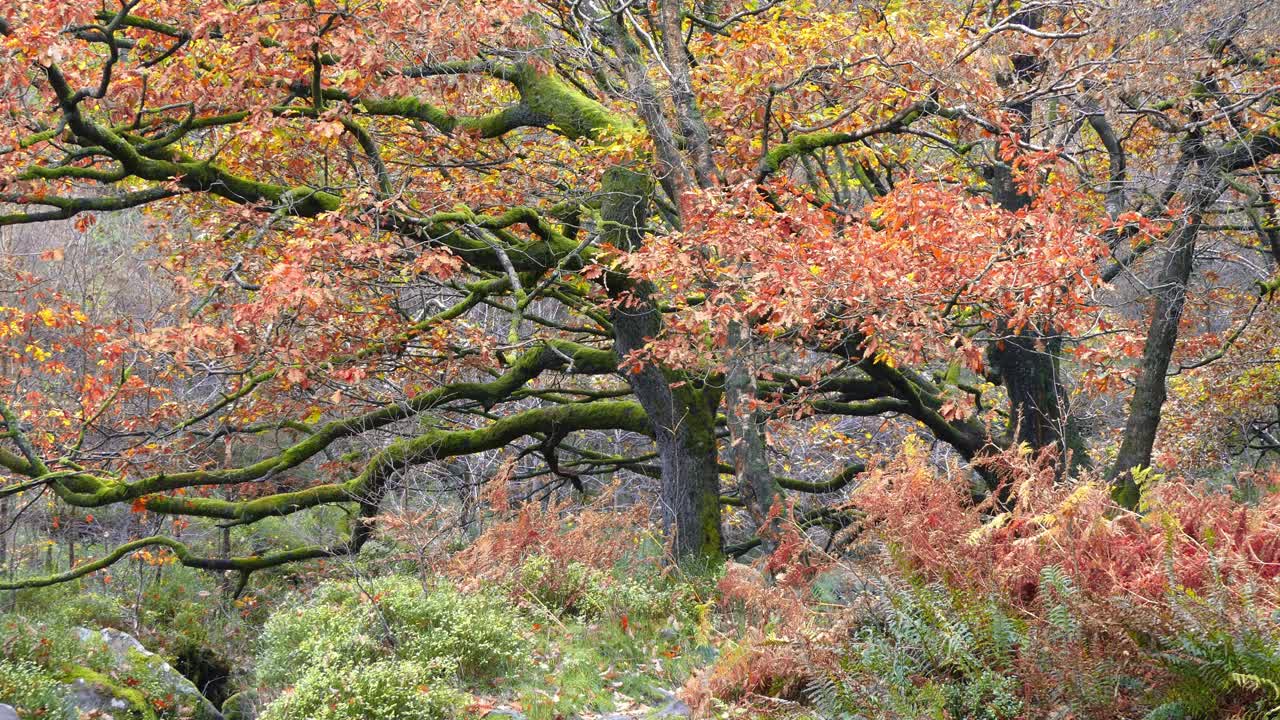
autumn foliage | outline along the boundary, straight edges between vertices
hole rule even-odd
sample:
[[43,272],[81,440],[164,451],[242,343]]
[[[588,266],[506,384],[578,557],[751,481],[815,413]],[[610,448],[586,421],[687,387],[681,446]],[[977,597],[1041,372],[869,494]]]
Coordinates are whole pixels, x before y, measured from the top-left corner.
[[[814,706],[829,715],[1033,717],[1100,712],[1107,692],[1138,709],[1210,718],[1280,695],[1266,649],[1274,636],[1280,368],[1280,114],[1280,3],[1245,0],[976,0],[494,0],[10,1],[0,8],[0,550],[6,591],[96,582],[125,567],[211,572],[230,601],[291,573],[386,562],[400,576],[499,586],[514,609],[605,626],[630,641],[643,613],[724,652],[690,674],[689,699],[704,714]],[[651,627],[654,652],[694,663]],[[1098,669],[1076,683],[1070,667]]]

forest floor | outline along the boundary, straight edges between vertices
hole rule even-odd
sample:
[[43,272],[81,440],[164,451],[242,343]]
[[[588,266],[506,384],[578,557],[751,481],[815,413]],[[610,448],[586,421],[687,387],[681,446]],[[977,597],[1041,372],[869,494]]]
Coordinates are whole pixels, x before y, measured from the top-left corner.
[[1265,716],[1280,704],[1280,495],[1241,499],[1207,488],[1173,483],[1150,492],[1144,516],[1116,510],[1106,486],[1092,483],[1025,485],[1016,506],[1001,512],[971,507],[967,489],[908,459],[858,490],[859,525],[851,526],[832,555],[792,522],[751,557],[702,567],[671,563],[645,509],[533,503],[495,512],[479,537],[439,546],[439,528],[423,517],[384,517],[378,537],[357,557],[258,572],[237,598],[227,579],[183,567],[163,553],[137,556],[89,579],[4,596],[9,611],[0,616],[0,701],[27,719],[214,720],[467,720],[488,717],[528,720],[629,720],[655,717],[734,718],[970,718],[981,720],[1129,718],[1185,720]]

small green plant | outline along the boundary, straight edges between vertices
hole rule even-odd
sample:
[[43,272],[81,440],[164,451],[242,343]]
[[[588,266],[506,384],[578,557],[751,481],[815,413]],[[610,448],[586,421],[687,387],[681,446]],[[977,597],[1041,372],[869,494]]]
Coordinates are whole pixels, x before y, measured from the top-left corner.
[[122,627],[124,623],[124,610],[117,598],[100,592],[76,592],[65,596],[53,607],[53,615],[56,622],[70,626],[80,626],[96,628],[107,627]]
[[1273,637],[1257,634],[1246,628],[1196,628],[1182,627],[1158,657],[1174,678],[1160,705],[1147,716],[1148,720],[1163,718],[1204,719],[1229,716],[1280,718],[1280,647]]
[[1071,579],[1059,566],[1051,565],[1042,569],[1039,578],[1042,595],[1045,605],[1045,618],[1058,640],[1075,640],[1080,634],[1079,623],[1073,613],[1070,604],[1078,595],[1078,591]]
[[425,589],[416,578],[389,576],[364,583],[344,582],[323,584],[301,608],[276,612],[264,627],[258,670],[259,679],[268,685],[284,686],[303,669],[315,667],[342,668],[391,659],[414,660],[436,677],[456,674],[470,681],[484,681],[498,676],[519,663],[526,650],[524,621],[514,607],[500,597],[483,594],[465,594],[442,584]]
[[263,630],[256,672],[259,680],[269,686],[285,686],[295,679],[299,671],[310,667],[352,665],[371,661],[383,651],[377,636],[368,634],[375,621],[372,608],[367,603],[358,603],[336,595],[333,587],[321,587],[310,602],[296,609],[283,609],[271,616]]
[[48,622],[37,622],[21,615],[11,614],[0,614],[0,661],[7,660],[13,662],[32,663],[45,668],[55,668],[72,663],[82,664],[98,655],[86,649],[71,627],[55,619]]
[[995,603],[956,596],[941,585],[916,585],[893,594],[881,617],[863,627],[851,645],[844,649],[838,672],[813,680],[806,689],[808,697],[823,714],[834,717],[879,716],[891,717],[972,718],[979,720],[1009,720],[1020,716],[1024,708],[1017,691],[1019,685],[1010,668],[1015,648],[1023,641],[1023,629]]
[[459,717],[468,697],[440,680],[435,669],[421,663],[395,660],[378,662],[354,667],[320,665],[311,668],[303,674],[294,687],[270,704],[263,713],[260,720],[440,720]]
[[62,717],[66,711],[61,685],[42,668],[32,662],[0,659],[0,703],[8,704],[14,707],[22,717],[41,718],[53,718]]
[[399,656],[421,660],[427,658],[440,659],[455,665],[464,678],[481,680],[497,676],[519,663],[525,652],[525,623],[515,608],[502,597],[482,593],[464,594],[447,585],[437,585],[425,592],[417,579],[403,577],[390,577],[377,580],[370,587],[379,624],[385,632],[394,637]]
[[966,677],[964,681],[946,685],[944,690],[949,717],[977,720],[1004,720],[1019,717],[1023,709],[1023,704],[1017,693],[1020,684],[1015,677],[1008,676],[1002,672],[984,669],[976,674]]

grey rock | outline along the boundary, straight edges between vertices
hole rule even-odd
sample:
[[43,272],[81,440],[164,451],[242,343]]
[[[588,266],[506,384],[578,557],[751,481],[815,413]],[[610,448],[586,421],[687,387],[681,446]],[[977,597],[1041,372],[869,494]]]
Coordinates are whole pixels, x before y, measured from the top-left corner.
[[5,704],[0,704],[0,720],[20,720],[15,710],[12,706]]
[[108,687],[82,679],[77,679],[64,686],[64,695],[71,717],[98,717],[107,718],[126,717],[131,709],[130,704],[125,700],[116,696]]
[[251,691],[241,692],[227,698],[222,704],[221,711],[226,720],[257,720],[257,695]]
[[691,718],[692,712],[688,705],[686,704],[673,694],[662,691],[659,691],[667,700],[666,704],[653,711],[645,717],[650,719],[669,718]]
[[[144,675],[174,695],[180,704],[193,708],[195,720],[226,720],[213,704],[203,696],[194,684],[156,654],[149,651],[135,638],[127,633],[110,628],[95,631],[85,628],[76,628],[76,634],[81,643],[88,645],[99,645],[109,653],[115,667],[131,667],[138,675]],[[80,679],[68,684],[68,698],[73,709],[88,712],[95,710],[112,715],[128,709],[127,702],[111,694],[111,688]]]

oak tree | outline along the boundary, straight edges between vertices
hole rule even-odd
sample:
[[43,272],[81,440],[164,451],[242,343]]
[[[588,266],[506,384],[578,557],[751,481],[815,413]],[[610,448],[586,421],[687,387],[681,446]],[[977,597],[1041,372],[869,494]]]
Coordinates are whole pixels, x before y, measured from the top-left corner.
[[[248,573],[287,562],[355,553],[366,543],[395,478],[415,468],[506,448],[559,486],[621,472],[660,480],[659,507],[675,558],[718,558],[724,550],[721,503],[744,504],[764,535],[788,493],[838,493],[868,469],[857,454],[822,477],[788,477],[775,435],[816,418],[879,418],[917,428],[978,469],[988,492],[1002,492],[998,453],[1021,444],[1070,470],[1104,465],[1125,502],[1136,504],[1141,468],[1152,465],[1171,372],[1207,372],[1270,324],[1280,251],[1274,183],[1280,152],[1278,6],[1267,2],[820,0],[493,0],[319,0],[54,2],[16,0],[0,11],[0,226],[72,221],[87,231],[95,214],[136,209],[150,222],[145,245],[176,294],[172,312],[148,320],[92,317],[25,268],[7,269],[18,289],[0,310],[4,496],[50,493],[63,506],[87,510],[118,505],[177,520],[201,518],[231,529],[336,504],[355,513],[342,541],[226,556],[167,532],[137,538],[64,572],[12,582],[36,586],[84,576],[147,546],[164,546],[187,566]],[[1086,431],[1078,407],[1123,404]]]

